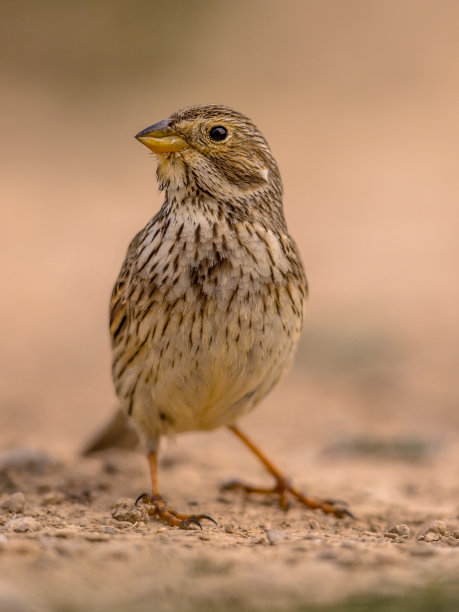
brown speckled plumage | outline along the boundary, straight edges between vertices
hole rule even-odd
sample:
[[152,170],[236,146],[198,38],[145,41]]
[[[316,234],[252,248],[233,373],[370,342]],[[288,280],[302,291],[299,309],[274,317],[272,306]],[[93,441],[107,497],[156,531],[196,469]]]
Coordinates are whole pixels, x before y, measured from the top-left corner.
[[[162,208],[131,243],[111,299],[111,329],[113,349],[113,375],[119,399],[152,448],[160,434],[195,429],[208,429],[235,422],[237,418],[252,408],[273,386],[290,363],[301,329],[306,283],[298,249],[287,231],[282,209],[282,184],[276,163],[263,136],[247,118],[225,107],[207,106],[189,108],[172,115],[170,125],[190,145],[181,152],[158,155],[158,181],[166,196]],[[231,129],[231,138],[221,143],[212,144],[207,132],[216,123]]]
[[[121,406],[130,416],[148,449],[152,476],[153,494],[142,498],[151,504],[154,514],[169,524],[188,527],[207,515],[185,516],[168,509],[159,494],[156,472],[158,442],[161,436],[191,430],[207,430],[226,425],[257,453],[278,483],[274,491],[280,495],[282,505],[286,507],[286,493],[290,492],[304,504],[344,516],[327,502],[319,502],[303,497],[236,427],[236,420],[249,411],[270,391],[290,365],[301,331],[307,284],[299,252],[286,227],[282,204],[282,184],[278,168],[265,139],[252,122],[240,113],[223,106],[208,105],[187,108],[141,132],[137,138],[156,153],[158,183],[165,196],[161,209],[133,239],[112,294],[110,319],[113,353],[113,378]],[[244,486],[246,491],[268,492]],[[217,141],[211,137],[217,125]]]

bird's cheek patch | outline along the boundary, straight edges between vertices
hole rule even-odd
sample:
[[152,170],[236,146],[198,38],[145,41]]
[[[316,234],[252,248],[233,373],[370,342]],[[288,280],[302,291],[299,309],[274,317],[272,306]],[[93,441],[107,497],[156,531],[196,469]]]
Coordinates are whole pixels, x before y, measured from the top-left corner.
[[228,163],[218,160],[214,163],[217,169],[226,179],[230,183],[242,189],[247,190],[254,189],[260,186],[266,182],[265,176],[261,173],[259,163],[254,164],[251,160],[242,159],[237,162]]

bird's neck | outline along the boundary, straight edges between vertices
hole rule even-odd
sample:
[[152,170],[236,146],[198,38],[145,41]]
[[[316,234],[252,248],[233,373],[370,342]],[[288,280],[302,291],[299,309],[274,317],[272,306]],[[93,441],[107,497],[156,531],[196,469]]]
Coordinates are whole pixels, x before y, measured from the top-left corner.
[[283,213],[281,195],[272,193],[268,191],[251,192],[246,194],[242,193],[238,197],[226,198],[218,194],[213,194],[201,186],[197,185],[193,180],[188,183],[173,184],[172,181],[165,190],[165,197],[160,214],[165,219],[172,217],[181,218],[187,223],[198,224],[204,218],[211,224],[225,221],[230,227],[234,224],[256,224],[260,223],[267,228],[277,231],[286,231],[286,225]]

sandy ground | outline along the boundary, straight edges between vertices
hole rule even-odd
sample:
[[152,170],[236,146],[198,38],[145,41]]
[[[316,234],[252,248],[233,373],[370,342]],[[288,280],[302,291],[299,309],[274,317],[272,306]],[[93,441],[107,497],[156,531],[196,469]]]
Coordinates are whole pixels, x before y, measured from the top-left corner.
[[[94,457],[62,459],[41,450],[11,449],[0,456],[1,491],[0,530],[0,610],[38,610],[286,610],[343,609],[349,598],[363,609],[422,609],[427,601],[438,608],[438,599],[430,600],[424,589],[440,589],[440,604],[452,597],[451,611],[458,602],[456,589],[459,572],[459,526],[458,447],[445,436],[437,436],[433,420],[413,434],[391,434],[392,424],[383,436],[358,433],[359,413],[350,406],[346,416],[347,432],[344,436],[337,411],[299,413],[304,401],[320,400],[312,380],[307,398],[302,392],[302,382],[294,373],[260,410],[247,418],[246,429],[263,444],[303,490],[312,494],[346,500],[357,518],[340,520],[295,505],[285,514],[272,499],[248,497],[232,492],[219,492],[219,485],[233,477],[242,476],[252,483],[270,483],[262,469],[227,431],[186,435],[164,445],[160,472],[163,491],[176,510],[211,513],[219,524],[185,531],[163,525],[132,502],[148,485],[147,461],[137,453],[120,450],[105,451]],[[403,597],[412,591],[418,594],[412,608]],[[398,608],[391,599],[385,608],[386,597],[402,598]],[[335,390],[344,402],[347,396],[343,388]],[[281,416],[278,408],[281,399],[287,407]],[[375,608],[374,598],[382,597],[383,605]]]

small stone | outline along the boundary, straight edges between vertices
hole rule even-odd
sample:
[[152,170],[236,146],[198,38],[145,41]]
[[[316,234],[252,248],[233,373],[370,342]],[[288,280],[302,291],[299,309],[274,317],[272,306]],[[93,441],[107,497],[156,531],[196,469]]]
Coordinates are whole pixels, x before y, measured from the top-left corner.
[[116,533],[115,529],[112,528],[114,527],[106,526],[104,528],[104,532],[108,534],[114,534]]
[[20,533],[31,531],[36,531],[40,528],[40,524],[33,517],[27,516],[26,517],[18,518],[9,520],[4,526],[8,529]]
[[114,505],[111,512],[113,518],[118,521],[123,522],[128,522],[132,524],[139,522],[145,518],[145,510],[140,506],[136,506],[133,500],[128,498],[121,498]]
[[391,539],[397,539],[399,536],[395,533],[393,533],[388,531],[383,533],[384,537]]
[[266,533],[266,536],[268,540],[271,545],[276,545],[282,541],[286,539],[287,536],[284,532],[272,529],[268,529]]
[[441,537],[440,534],[432,532],[428,532],[424,537],[425,541],[427,542],[431,542],[440,540]]
[[211,539],[209,535],[205,534],[200,534],[199,537],[199,539],[205,541],[209,541]]
[[452,535],[453,538],[459,539],[459,529],[454,529],[451,535]]
[[0,502],[0,508],[4,509],[14,514],[21,513],[24,511],[25,503],[25,495],[21,492],[17,492],[7,496],[7,497]]
[[431,533],[440,536],[447,536],[447,531],[446,524],[442,521],[436,520],[429,523],[421,529],[416,539],[420,540],[435,541],[440,538],[427,539],[427,535]]
[[317,521],[313,519],[310,519],[309,521],[309,525],[310,529],[315,530],[319,530],[320,528],[320,527]]
[[226,523],[224,526],[224,531],[228,534],[234,534],[236,531],[236,527],[234,523],[232,522],[230,523]]
[[64,500],[65,499],[63,494],[59,492],[50,492],[46,494],[45,494],[42,501],[43,505],[57,505],[61,504]]
[[387,534],[394,534],[403,538],[409,538],[411,534],[410,530],[408,526],[404,524],[399,524],[401,525],[394,525],[388,528],[385,534],[384,533],[385,537],[391,537],[391,536]]

